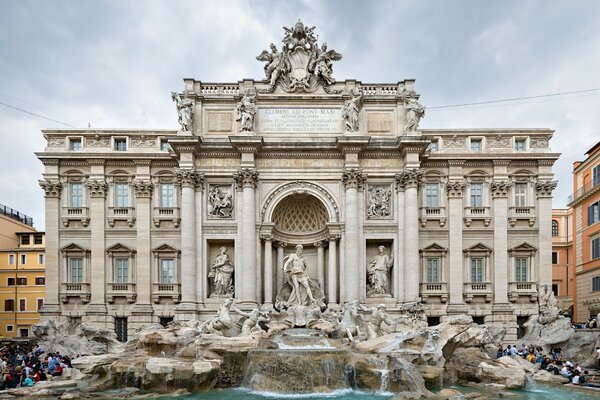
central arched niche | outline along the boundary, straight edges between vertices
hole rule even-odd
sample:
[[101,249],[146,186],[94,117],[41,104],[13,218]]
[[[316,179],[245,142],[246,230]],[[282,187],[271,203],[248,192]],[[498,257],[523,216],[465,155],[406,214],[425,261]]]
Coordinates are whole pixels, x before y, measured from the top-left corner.
[[296,243],[304,243],[309,242],[326,235],[328,218],[328,213],[324,204],[314,196],[308,193],[292,193],[285,197],[275,206],[272,216],[272,221],[274,225],[274,232],[276,236],[283,237]]

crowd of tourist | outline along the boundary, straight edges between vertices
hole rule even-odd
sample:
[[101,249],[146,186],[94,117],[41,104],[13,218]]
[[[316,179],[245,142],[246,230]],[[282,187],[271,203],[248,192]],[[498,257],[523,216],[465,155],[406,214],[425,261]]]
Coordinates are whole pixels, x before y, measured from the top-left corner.
[[62,355],[59,352],[46,354],[43,348],[38,345],[34,347],[12,343],[6,344],[0,349],[0,390],[22,387],[30,387],[40,381],[50,380],[54,377],[61,376],[66,368],[71,368],[71,361],[69,357]]
[[[528,346],[524,343],[519,346],[515,345],[509,345],[504,349],[502,345],[498,348],[497,355],[498,359],[503,356],[521,357],[534,364],[539,364],[541,369],[563,377],[568,379],[565,383],[571,383],[577,385],[596,387],[600,388],[600,382],[596,382],[596,376],[590,374],[588,370],[583,370],[581,366],[577,363],[567,360],[561,348],[551,348],[549,353],[544,352],[542,347],[531,345]],[[600,369],[600,346],[595,349]]]

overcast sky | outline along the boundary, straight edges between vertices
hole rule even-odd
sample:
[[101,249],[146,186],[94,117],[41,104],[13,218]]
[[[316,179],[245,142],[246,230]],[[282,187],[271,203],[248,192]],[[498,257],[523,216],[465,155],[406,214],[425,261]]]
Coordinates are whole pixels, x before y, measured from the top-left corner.
[[[48,1],[0,0],[0,156],[0,202],[32,216],[38,229],[44,229],[43,194],[37,183],[43,168],[33,153],[44,149],[41,129],[67,127],[8,107],[15,107],[77,127],[114,128],[177,128],[177,117],[169,92],[183,89],[183,77],[209,82],[236,82],[243,78],[263,79],[263,65],[254,58],[272,42],[280,43],[284,26],[292,26],[299,17],[308,26],[316,25],[319,42],[325,41],[344,57],[333,66],[336,79],[357,79],[367,83],[384,83],[414,78],[423,104],[427,107],[600,88],[600,1],[440,1],[172,1]],[[554,207],[564,207],[571,190],[571,162],[583,159],[585,152],[600,139],[600,90],[577,94],[446,110],[427,110],[421,128],[550,128],[556,130],[551,145],[553,151],[563,153],[553,170],[560,184],[555,192]]]

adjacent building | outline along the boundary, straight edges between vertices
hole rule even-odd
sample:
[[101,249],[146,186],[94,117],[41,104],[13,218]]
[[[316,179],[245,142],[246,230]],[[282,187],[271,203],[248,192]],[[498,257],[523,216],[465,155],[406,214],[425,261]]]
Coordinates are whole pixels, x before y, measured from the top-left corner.
[[557,306],[567,314],[572,315],[573,301],[573,294],[575,290],[574,281],[575,268],[573,263],[574,255],[573,251],[572,216],[572,209],[552,209],[552,266],[553,270],[552,289],[558,302]]

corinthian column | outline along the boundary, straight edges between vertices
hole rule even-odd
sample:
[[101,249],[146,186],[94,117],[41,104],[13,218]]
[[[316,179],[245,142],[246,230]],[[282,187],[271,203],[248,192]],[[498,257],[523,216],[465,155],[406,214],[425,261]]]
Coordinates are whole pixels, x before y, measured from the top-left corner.
[[447,183],[446,187],[448,198],[449,256],[449,270],[448,277],[449,297],[448,314],[453,314],[467,312],[463,297],[464,276],[463,271],[462,226],[463,222],[463,197],[466,185],[463,181],[453,180]]
[[271,307],[273,303],[273,269],[272,262],[273,258],[272,249],[272,243],[273,239],[272,235],[263,235],[261,237],[264,241],[264,302],[266,307]]
[[510,184],[505,180],[491,182],[491,189],[493,200],[494,239],[494,280],[493,284],[494,288],[494,303],[503,304],[508,303],[508,282],[509,278],[508,247],[507,228],[508,230],[508,217],[507,213],[508,209],[507,199],[510,188]]
[[422,179],[423,169],[405,169],[400,175],[399,180],[404,187],[404,281],[404,297],[405,301],[416,301],[419,296],[420,279],[419,256],[419,237],[418,206],[418,189]]
[[345,262],[344,269],[344,280],[345,298],[340,300],[344,302],[354,300],[359,300],[363,297],[360,292],[360,279],[362,279],[358,263],[360,258],[360,249],[363,247],[359,241],[358,191],[363,185],[367,177],[363,174],[361,169],[346,169],[342,175],[342,181],[345,186],[345,241],[344,258]]
[[331,308],[337,306],[337,286],[338,282],[337,273],[337,242],[341,236],[334,234],[328,236],[329,243],[328,266],[328,306]]
[[176,308],[176,316],[177,320],[188,320],[196,318],[196,222],[195,199],[195,187],[203,181],[203,176],[192,168],[181,168],[176,170],[176,175],[177,183],[181,189],[181,277],[180,281],[181,287],[181,302]]
[[[59,258],[59,224],[60,198],[62,187],[59,181],[40,180],[39,183],[45,193],[45,207],[46,235],[45,240],[46,284],[45,288],[46,296],[45,303],[40,313],[44,316],[55,316],[60,313],[59,296],[60,289]],[[66,276],[61,277],[66,281]]]
[[241,277],[240,292],[236,297],[242,302],[252,304],[257,304],[257,297],[256,290],[257,285],[256,260],[257,256],[256,243],[255,190],[258,179],[258,172],[253,168],[241,168],[234,175],[234,179],[238,185],[242,187],[242,206],[240,224],[239,229],[240,233],[239,237],[241,241],[240,245],[242,265],[235,267],[241,269],[237,275]]
[[146,305],[151,309],[150,302],[152,286],[152,267],[150,234],[151,208],[151,200],[153,189],[153,184],[148,180],[137,179],[133,182],[133,186],[136,197],[136,213],[137,219],[136,223],[137,239],[137,260],[136,283],[137,305]]
[[538,203],[537,205],[538,227],[539,259],[538,263],[539,279],[539,286],[547,285],[551,290],[552,280],[551,246],[552,194],[557,185],[557,181],[541,180],[536,183],[536,191]]
[[404,249],[405,243],[405,224],[404,219],[405,197],[405,184],[402,173],[395,176],[397,195],[397,207],[398,229],[398,233],[396,243],[396,254],[394,262],[395,264],[392,270],[392,286],[393,294],[396,298],[398,302],[405,302],[405,288],[404,284],[405,280],[405,258],[404,260],[405,253]]
[[106,281],[105,277],[106,273],[105,258],[105,202],[108,186],[106,182],[102,180],[91,179],[86,182],[86,186],[90,197],[90,218],[91,240],[91,263],[90,267],[91,299],[88,309],[88,314],[106,314],[105,295]]

